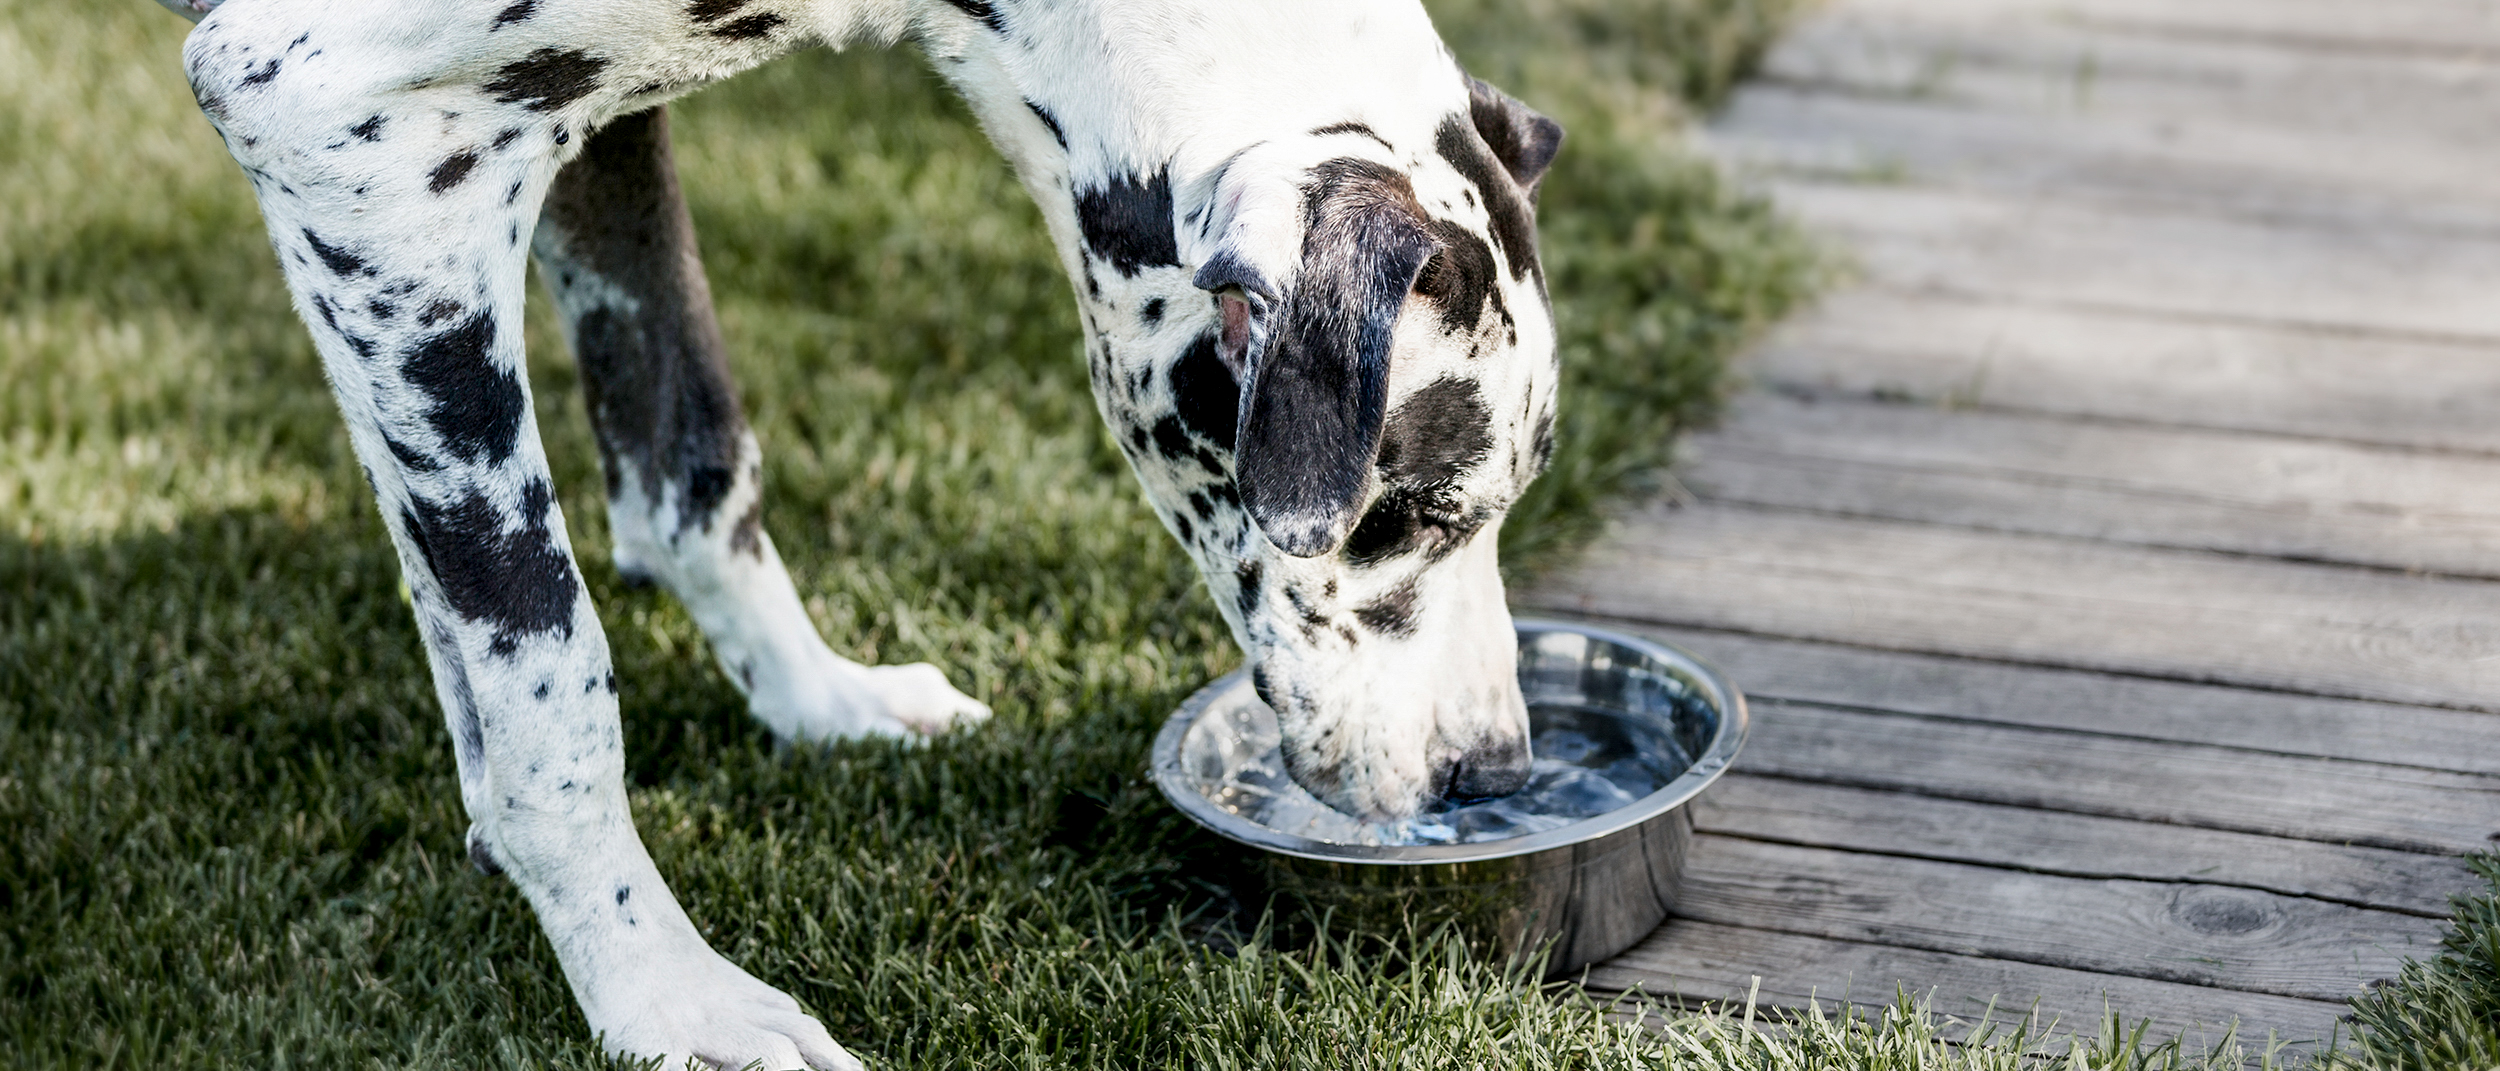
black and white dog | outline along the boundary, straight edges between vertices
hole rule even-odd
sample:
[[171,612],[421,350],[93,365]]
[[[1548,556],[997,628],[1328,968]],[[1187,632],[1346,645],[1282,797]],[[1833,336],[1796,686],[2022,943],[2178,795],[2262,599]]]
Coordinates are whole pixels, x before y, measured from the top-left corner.
[[197,99],[247,173],[400,555],[456,750],[473,860],[514,880],[534,905],[588,1020],[611,1051],[740,1066],[856,1066],[797,1002],[713,953],[667,889],[628,819],[614,678],[601,626],[570,554],[522,372],[525,255],[537,255],[576,348],[606,471],[617,567],[666,585],[689,609],[759,719],[786,739],[936,732],[989,714],[928,665],[862,667],[821,641],[761,524],[759,448],[741,416],[669,151],[663,102],[801,47],[915,40],[960,91],[1042,208],[1080,301],[1097,404],[1164,522],[1191,553],[1281,720],[1292,776],[1334,806],[1374,820],[1399,820],[1442,800],[1506,794],[1526,778],[1527,725],[1494,548],[1501,516],[1550,455],[1557,363],[1532,220],[1536,184],[1562,139],[1559,127],[1462,72],[1414,0],[455,0],[402,4],[298,0],[163,0],[199,22],[184,51]]

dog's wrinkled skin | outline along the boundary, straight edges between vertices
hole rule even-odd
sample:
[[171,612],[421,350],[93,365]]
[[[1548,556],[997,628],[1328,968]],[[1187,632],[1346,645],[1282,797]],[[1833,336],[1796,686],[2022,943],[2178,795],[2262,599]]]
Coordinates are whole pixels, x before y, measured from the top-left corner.
[[1556,364],[1533,227],[1533,192],[1561,130],[1461,72],[1412,0],[461,0],[394,6],[299,0],[163,0],[201,23],[184,50],[197,98],[249,176],[404,565],[458,758],[473,859],[512,878],[534,905],[589,1021],[611,1051],[737,1066],[857,1066],[795,1002],[714,953],[675,902],[632,828],[623,788],[615,684],[601,627],[576,570],[531,415],[520,329],[527,251],[536,253],[578,355],[607,474],[617,567],[684,600],[758,718],[789,739],[937,731],[988,715],[929,666],[865,667],[834,655],[813,629],[761,523],[760,452],[741,415],[668,152],[664,101],[802,46],[917,41],[967,100],[1043,209],[1079,298],[1097,404],[1165,523],[1195,558],[1282,723],[1293,776],[1335,806],[1376,821],[1518,788],[1527,770],[1526,724],[1494,549],[1501,515],[1550,454]]

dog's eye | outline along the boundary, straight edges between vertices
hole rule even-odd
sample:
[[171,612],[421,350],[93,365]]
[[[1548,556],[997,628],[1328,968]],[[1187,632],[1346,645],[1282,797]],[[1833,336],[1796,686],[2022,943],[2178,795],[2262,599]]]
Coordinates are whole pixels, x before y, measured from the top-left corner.
[[1448,259],[1444,253],[1436,252],[1420,268],[1413,287],[1415,293],[1429,297],[1439,296],[1450,288]]

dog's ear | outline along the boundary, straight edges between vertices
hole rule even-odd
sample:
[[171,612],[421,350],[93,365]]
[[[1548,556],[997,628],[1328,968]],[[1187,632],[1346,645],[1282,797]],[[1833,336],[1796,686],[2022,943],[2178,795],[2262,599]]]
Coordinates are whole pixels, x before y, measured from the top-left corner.
[[1471,76],[1468,80],[1472,121],[1479,135],[1512,178],[1522,188],[1532,193],[1561,147],[1565,132],[1559,123],[1532,110],[1488,84]]
[[1420,270],[1436,248],[1406,175],[1374,162],[1343,157],[1311,168],[1301,187],[1301,241],[1290,280],[1281,284],[1249,259],[1220,249],[1204,263],[1194,282],[1216,293],[1223,315],[1219,349],[1242,382],[1235,445],[1235,479],[1244,505],[1271,543],[1296,558],[1327,554],[1343,542],[1368,491],[1381,437],[1395,324]]

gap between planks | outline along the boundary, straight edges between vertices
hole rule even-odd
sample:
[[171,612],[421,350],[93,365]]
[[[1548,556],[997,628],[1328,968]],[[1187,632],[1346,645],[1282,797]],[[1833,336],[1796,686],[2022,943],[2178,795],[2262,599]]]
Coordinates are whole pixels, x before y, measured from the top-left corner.
[[1722,429],[1688,438],[1678,478],[1707,500],[1909,521],[2490,579],[2500,574],[2500,459],[2446,456],[2303,439],[2105,424],[1989,411],[1949,410],[1848,398],[1816,400],[1758,394],[1739,397]]
[[1846,643],[1851,645],[2470,710],[2491,710],[2500,691],[2500,625],[2488,611],[2500,598],[2500,586],[2476,581],[2406,577],[2316,565],[1739,506],[1707,502],[1681,509],[1652,508],[1629,517],[1578,564],[1542,582],[1521,601],[1538,610]]

